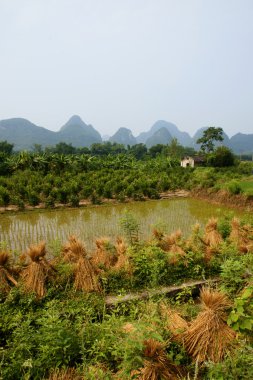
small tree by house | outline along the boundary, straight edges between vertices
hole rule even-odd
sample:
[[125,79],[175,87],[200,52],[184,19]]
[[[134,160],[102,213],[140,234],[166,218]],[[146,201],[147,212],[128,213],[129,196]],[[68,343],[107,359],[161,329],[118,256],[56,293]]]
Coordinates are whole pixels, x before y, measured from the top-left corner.
[[223,141],[223,129],[219,127],[218,128],[214,127],[210,127],[204,131],[202,137],[197,140],[197,144],[201,144],[200,148],[203,152],[210,153],[214,151],[216,141]]

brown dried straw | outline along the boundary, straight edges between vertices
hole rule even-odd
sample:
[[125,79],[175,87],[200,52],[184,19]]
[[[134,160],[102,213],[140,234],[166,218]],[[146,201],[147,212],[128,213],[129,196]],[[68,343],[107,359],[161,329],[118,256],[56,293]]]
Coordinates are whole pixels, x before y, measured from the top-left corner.
[[62,252],[64,261],[72,263],[78,262],[76,261],[81,257],[85,257],[87,253],[86,252],[84,245],[79,241],[75,235],[70,235],[72,236],[69,236],[68,240],[62,248]]
[[74,283],[74,288],[77,290],[82,290],[86,292],[99,291],[101,291],[101,288],[95,271],[92,265],[89,260],[85,257],[80,257],[75,266],[74,272],[75,276]]
[[231,222],[231,232],[229,236],[229,241],[230,241],[236,245],[241,253],[246,253],[252,251],[253,247],[252,235],[253,233],[252,227],[249,225],[245,225],[241,226],[240,223],[239,219],[235,218],[233,218]]
[[182,336],[185,347],[189,354],[193,356],[193,358],[199,362],[210,360],[214,362],[218,362],[222,360],[226,352],[231,348],[231,344],[235,336],[235,332],[226,324],[225,319],[226,321],[225,309],[230,306],[230,303],[225,295],[219,292],[203,288],[200,296],[202,304],[202,310],[194,321],[190,325],[186,332]]
[[116,260],[116,256],[112,254],[113,253],[109,250],[108,249],[109,244],[110,246],[110,242],[109,238],[105,237],[101,237],[101,238],[95,240],[96,246],[96,250],[92,256],[91,260],[94,265],[104,269],[109,269],[114,265]]
[[7,294],[10,290],[11,288],[10,283],[11,283],[16,286],[17,286],[17,282],[10,273],[11,270],[10,269],[8,263],[9,265],[9,260],[10,256],[8,252],[4,251],[0,251],[0,292],[4,294]]
[[49,379],[47,380],[81,380],[83,377],[79,375],[77,375],[75,368],[69,368],[65,369],[56,369],[50,373]]
[[205,243],[211,247],[216,248],[217,248],[220,243],[222,242],[222,238],[221,234],[217,231],[217,219],[215,218],[210,218],[207,224],[206,223],[204,239]]
[[161,343],[153,339],[149,339],[144,341],[144,357],[147,359],[144,359],[143,367],[136,371],[132,371],[131,377],[136,376],[133,378],[140,380],[161,380],[159,379],[167,380],[171,380],[178,379],[177,375],[179,372],[177,367],[172,363],[168,359],[165,350],[164,344]]
[[64,256],[64,260],[72,264],[74,272],[74,288],[77,290],[82,290],[86,292],[97,291],[101,290],[97,276],[97,270],[89,260],[84,246],[82,242],[78,240],[75,236],[70,236],[68,242],[64,246],[62,250]]
[[131,272],[130,263],[126,252],[127,250],[127,246],[126,244],[121,237],[118,237],[115,246],[117,256],[117,260],[113,267],[114,269],[119,270],[124,269],[130,272]]
[[170,332],[172,334],[172,338],[173,340],[178,342],[182,342],[182,334],[187,330],[188,326],[188,322],[180,316],[180,314],[170,308],[168,308],[165,304],[161,304],[161,311],[164,317],[166,318],[167,322],[167,328]]
[[27,292],[34,292],[38,298],[42,298],[46,292],[45,283],[48,276],[50,272],[54,269],[50,263],[45,259],[46,249],[45,242],[42,242],[37,245],[31,245],[28,249],[27,254],[30,258],[31,262],[23,271],[21,275],[23,279],[24,287]]

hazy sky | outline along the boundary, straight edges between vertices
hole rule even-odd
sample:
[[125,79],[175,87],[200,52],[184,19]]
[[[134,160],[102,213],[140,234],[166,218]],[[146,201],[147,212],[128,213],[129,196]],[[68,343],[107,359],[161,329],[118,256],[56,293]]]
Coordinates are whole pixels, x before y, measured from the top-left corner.
[[197,129],[203,126],[220,126],[231,136],[237,132],[253,133],[253,0],[0,0],[0,119],[24,117],[36,124],[56,131],[74,114],[80,115],[85,122],[91,124],[102,134],[112,135],[120,127],[130,128],[135,135],[150,128],[155,121],[162,119],[173,122],[182,130],[194,134]]

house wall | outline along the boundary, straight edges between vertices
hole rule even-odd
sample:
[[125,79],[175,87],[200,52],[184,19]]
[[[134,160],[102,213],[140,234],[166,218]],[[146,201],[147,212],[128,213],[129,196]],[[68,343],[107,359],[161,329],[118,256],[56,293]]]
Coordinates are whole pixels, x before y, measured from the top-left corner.
[[190,158],[186,158],[182,160],[181,161],[181,167],[194,167],[194,159]]

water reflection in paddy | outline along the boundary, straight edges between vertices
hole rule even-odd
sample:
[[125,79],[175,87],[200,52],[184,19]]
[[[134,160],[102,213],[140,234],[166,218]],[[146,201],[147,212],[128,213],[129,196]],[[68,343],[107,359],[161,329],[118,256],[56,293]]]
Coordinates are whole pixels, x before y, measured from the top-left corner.
[[141,237],[145,239],[151,236],[152,229],[154,225],[161,224],[166,232],[171,232],[180,228],[185,236],[189,234],[193,225],[197,222],[203,225],[211,216],[221,217],[228,214],[240,216],[240,212],[223,207],[217,206],[204,201],[183,198],[179,199],[162,200],[110,205],[92,206],[77,209],[39,210],[28,212],[13,214],[4,214],[0,215],[0,240],[9,248],[19,251],[23,251],[31,244],[44,240],[48,243],[57,240],[64,243],[70,234],[76,234],[79,238],[85,242],[87,247],[91,248],[94,243],[94,239],[102,236],[115,237],[122,234],[122,230],[120,226],[120,220],[124,214],[124,210],[130,211],[140,224]]

